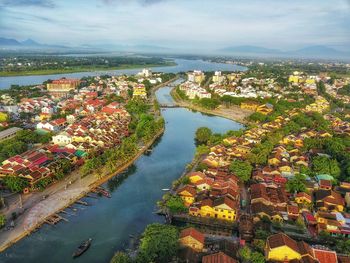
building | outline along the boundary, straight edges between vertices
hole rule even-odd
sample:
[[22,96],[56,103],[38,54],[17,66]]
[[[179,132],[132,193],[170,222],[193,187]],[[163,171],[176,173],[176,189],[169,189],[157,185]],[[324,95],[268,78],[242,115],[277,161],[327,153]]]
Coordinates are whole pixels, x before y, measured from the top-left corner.
[[143,84],[139,84],[135,86],[134,85],[133,92],[133,98],[139,97],[145,99],[147,98],[147,92],[145,86]]
[[[313,259],[311,247],[303,241],[297,242],[288,236],[283,233],[279,233],[268,237],[266,244],[265,252],[267,260],[282,262],[288,262],[293,260],[300,260],[304,257],[310,257]],[[295,262],[301,262],[297,261]],[[315,261],[310,261],[313,262]]]
[[222,75],[221,71],[215,71],[214,75],[212,79],[214,83],[222,83],[225,79],[226,78]]
[[52,82],[47,84],[47,89],[50,95],[56,98],[66,97],[69,93],[71,90],[75,90],[78,85],[79,85],[80,81],[81,80],[75,79],[67,79],[63,78],[61,79],[52,81]]
[[205,75],[202,71],[196,70],[195,70],[192,72],[187,73],[188,79],[188,81],[200,84],[205,79]]
[[219,252],[217,253],[205,256],[202,259],[202,263],[235,263],[239,262],[237,261],[231,257],[222,252]]
[[0,132],[0,141],[1,141],[5,140],[10,139],[16,136],[16,133],[21,130],[22,130],[21,128],[13,127],[14,128],[10,128]]
[[147,78],[152,76],[152,71],[149,69],[144,68],[140,73],[137,74],[140,76],[142,76]]
[[242,102],[240,106],[243,109],[247,109],[249,110],[256,111],[257,107],[258,109],[259,104],[256,102],[252,101],[248,101],[246,102]]
[[181,231],[179,241],[182,246],[188,247],[198,252],[200,252],[203,250],[205,238],[203,234],[194,228],[190,227],[191,228],[187,228]]

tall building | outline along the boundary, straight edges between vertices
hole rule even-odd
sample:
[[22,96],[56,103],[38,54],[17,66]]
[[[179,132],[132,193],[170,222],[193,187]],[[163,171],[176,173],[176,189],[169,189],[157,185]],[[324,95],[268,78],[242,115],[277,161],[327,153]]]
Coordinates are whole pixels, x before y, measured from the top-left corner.
[[71,90],[75,90],[78,85],[79,85],[80,81],[81,80],[75,79],[67,79],[63,78],[61,79],[52,81],[52,82],[47,84],[47,89],[50,95],[56,98],[66,97]]
[[188,77],[188,81],[193,82],[200,84],[205,78],[205,74],[201,71],[197,70],[195,70],[192,72],[187,73]]

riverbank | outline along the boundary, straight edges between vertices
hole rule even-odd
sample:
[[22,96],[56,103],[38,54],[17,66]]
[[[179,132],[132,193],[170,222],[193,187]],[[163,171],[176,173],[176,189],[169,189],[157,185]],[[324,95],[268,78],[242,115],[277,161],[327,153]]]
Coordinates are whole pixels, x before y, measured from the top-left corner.
[[178,106],[182,107],[201,112],[207,114],[209,114],[221,117],[238,122],[245,125],[249,124],[249,123],[246,118],[254,112],[246,109],[242,109],[238,106],[230,106],[229,108],[225,108],[225,107],[221,105],[216,109],[212,110],[201,107],[197,105],[192,104],[191,102],[185,101],[180,98],[176,92],[176,87],[174,87],[171,91],[170,93],[172,97]]
[[[79,169],[74,171],[63,180],[58,182],[50,187],[39,193],[34,193],[27,197],[21,215],[17,220],[15,228],[7,231],[3,231],[0,235],[0,253],[15,243],[30,234],[41,226],[50,217],[55,214],[59,213],[76,202],[78,200],[86,196],[91,190],[104,183],[113,177],[119,174],[125,170],[130,166],[153,145],[156,140],[164,133],[165,127],[163,127],[151,140],[144,145],[140,146],[135,156],[130,159],[123,164],[112,171],[107,171],[104,169],[91,173],[83,177]],[[176,80],[180,76],[176,75],[173,79],[155,86],[152,90],[150,100],[155,99],[155,91],[164,86]],[[156,115],[160,116],[160,111],[157,110]],[[43,200],[43,196],[49,196]]]
[[26,76],[45,75],[58,74],[73,73],[86,72],[107,71],[116,70],[137,69],[148,68],[161,67],[165,67],[174,66],[178,65],[174,62],[168,62],[164,64],[144,64],[128,65],[124,65],[116,67],[106,67],[108,68],[100,67],[80,67],[68,69],[59,69],[37,70],[32,71],[14,72],[0,72],[0,77]]
[[[148,143],[141,147],[135,156],[113,171],[106,174],[101,177],[96,173],[89,174],[89,175],[82,178],[79,170],[75,171],[75,174],[78,174],[78,178],[66,189],[59,190],[46,199],[38,203],[27,211],[23,213],[15,228],[6,232],[3,232],[0,238],[0,253],[12,245],[33,232],[41,226],[49,217],[62,211],[73,204],[80,199],[86,196],[91,190],[104,183],[113,177],[116,176],[125,170],[135,162],[139,157],[145,153],[164,132],[164,126]],[[68,179],[72,176],[71,174]]]

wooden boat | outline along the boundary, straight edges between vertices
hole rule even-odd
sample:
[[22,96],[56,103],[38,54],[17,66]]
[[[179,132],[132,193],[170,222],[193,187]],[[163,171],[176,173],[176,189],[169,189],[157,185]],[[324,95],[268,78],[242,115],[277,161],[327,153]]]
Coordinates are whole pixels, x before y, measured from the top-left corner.
[[92,240],[90,237],[89,239],[80,244],[79,246],[73,254],[72,257],[75,258],[80,256],[89,249],[89,248],[91,244]]

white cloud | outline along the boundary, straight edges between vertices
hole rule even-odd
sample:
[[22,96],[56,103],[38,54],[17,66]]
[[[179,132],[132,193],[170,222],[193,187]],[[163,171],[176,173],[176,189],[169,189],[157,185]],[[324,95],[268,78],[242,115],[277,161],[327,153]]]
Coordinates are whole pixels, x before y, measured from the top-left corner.
[[[331,2],[315,0],[305,1],[299,0],[291,2],[274,0],[260,1],[256,0],[242,1],[219,0],[215,1],[195,0],[188,1],[182,0],[105,0],[81,1],[60,1],[55,8],[45,9],[45,12],[35,12],[39,7],[31,5],[26,8],[13,6],[5,6],[0,11],[4,18],[2,22],[5,26],[0,32],[2,36],[26,38],[30,37],[48,43],[69,43],[74,44],[111,42],[115,43],[136,44],[154,44],[174,47],[216,49],[229,45],[242,45],[246,44],[285,49],[297,48],[306,45],[319,44],[339,46],[350,46],[350,30],[349,1],[337,0]],[[11,33],[10,26],[17,28],[15,33]],[[26,23],[21,22],[25,18]]]

